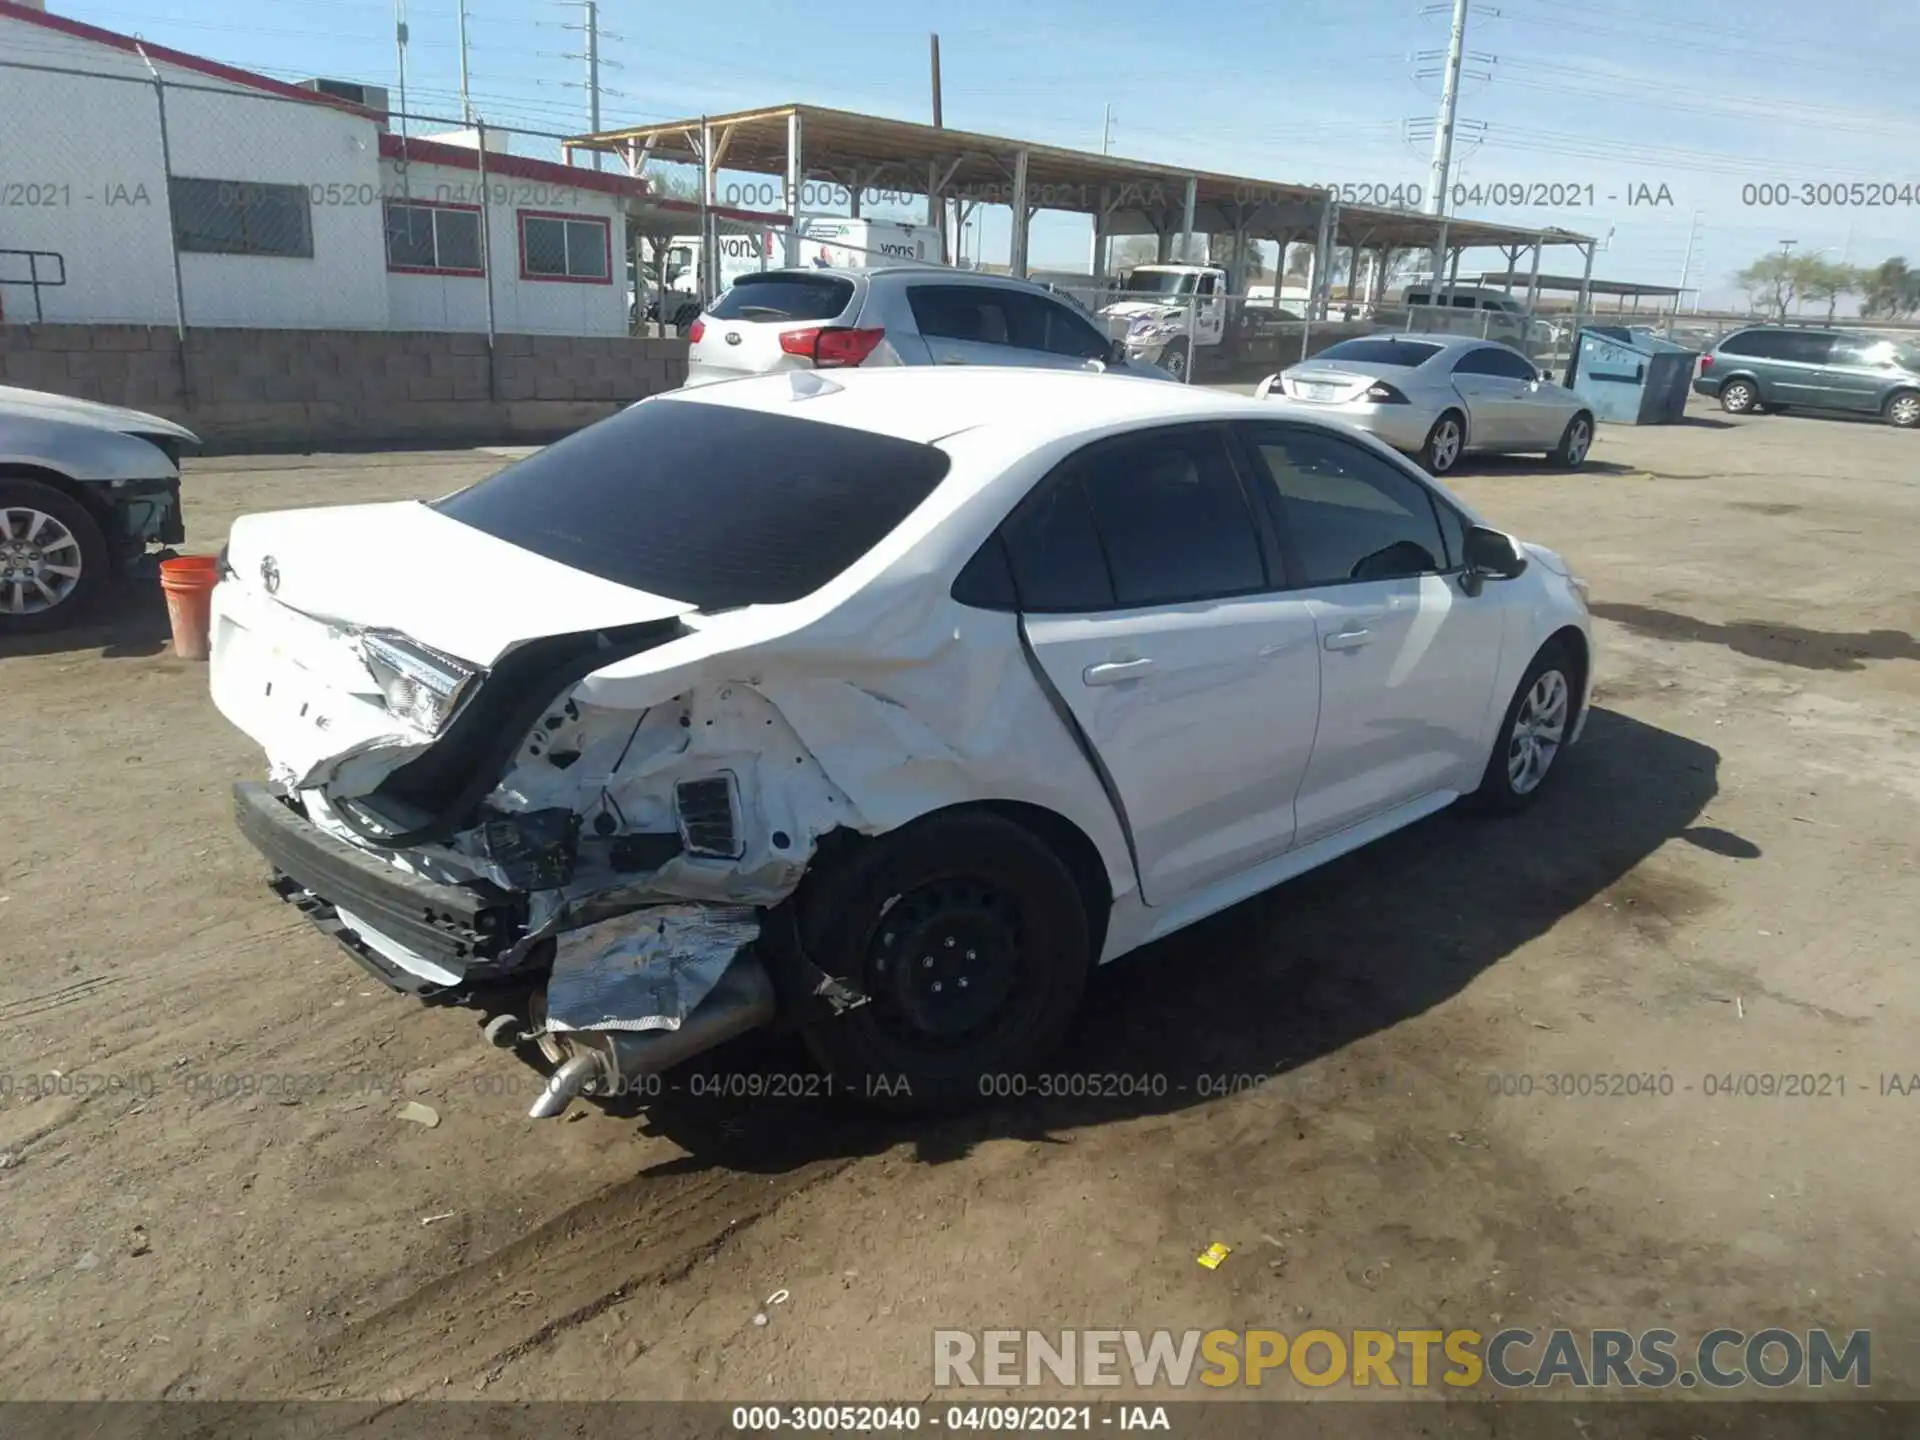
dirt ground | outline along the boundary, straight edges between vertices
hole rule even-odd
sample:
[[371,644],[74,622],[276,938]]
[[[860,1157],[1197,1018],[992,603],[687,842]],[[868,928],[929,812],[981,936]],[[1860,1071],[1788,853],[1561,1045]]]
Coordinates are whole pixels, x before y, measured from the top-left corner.
[[[0,1392],[9,1397],[919,1398],[931,1392],[934,1327],[1534,1326],[1872,1328],[1875,1396],[1919,1391],[1920,1097],[1882,1091],[1919,1068],[1916,703],[1920,694],[1920,437],[1868,424],[1699,412],[1683,428],[1604,430],[1588,470],[1568,477],[1523,461],[1475,464],[1456,487],[1498,523],[1562,550],[1592,582],[1602,669],[1590,730],[1538,808],[1508,823],[1445,814],[1107,969],[1056,1075],[1128,1076],[1121,1098],[1026,1099],[939,1124],[879,1123],[812,1100],[712,1101],[682,1088],[646,1110],[525,1120],[538,1077],[481,1042],[473,1014],[390,995],[264,889],[262,867],[230,823],[228,785],[262,766],[208,702],[204,669],[169,656],[155,597],[136,594],[94,628],[0,650]],[[445,493],[499,465],[506,451],[204,460],[188,469],[190,548],[213,550],[241,511]],[[804,1064],[784,1041],[758,1040],[711,1059],[704,1076],[780,1075]],[[1548,1097],[1548,1075],[1648,1076],[1665,1095]],[[1814,1097],[1707,1094],[1721,1076],[1833,1076]],[[408,1099],[434,1107],[434,1129],[396,1118]],[[1217,1271],[1193,1263],[1211,1241],[1235,1247]]]

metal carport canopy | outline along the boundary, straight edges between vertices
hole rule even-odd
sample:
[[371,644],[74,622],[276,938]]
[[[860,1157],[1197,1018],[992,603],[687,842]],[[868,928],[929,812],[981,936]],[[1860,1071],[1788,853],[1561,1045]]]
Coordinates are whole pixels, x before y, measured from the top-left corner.
[[[1194,191],[1193,233],[1243,233],[1256,237],[1303,236],[1316,229],[1330,192],[1314,187],[1074,150],[1033,142],[811,105],[792,104],[577,135],[565,142],[567,150],[600,150],[620,155],[634,173],[649,160],[703,165],[703,135],[710,135],[714,169],[787,179],[790,137],[799,134],[801,180],[825,180],[860,192],[875,188],[973,203],[1013,205],[1023,152],[1027,207],[1104,216],[1103,230],[1109,235],[1164,234],[1181,230],[1190,180]],[[1440,217],[1409,211],[1343,205],[1337,209],[1338,243],[1387,249],[1432,247],[1439,235]],[[1590,245],[1591,238],[1558,229],[1540,230],[1453,218],[1445,223],[1448,250],[1499,246],[1511,252],[1540,245]]]
[[[1597,278],[1586,280],[1579,276],[1544,274],[1537,276],[1536,287],[1539,291],[1573,293],[1586,289],[1589,294],[1622,297],[1678,298],[1684,293],[1680,287],[1634,282],[1605,280]],[[1492,286],[1510,283],[1525,285],[1531,277],[1527,274],[1495,271],[1482,273],[1474,283],[1483,286]]]

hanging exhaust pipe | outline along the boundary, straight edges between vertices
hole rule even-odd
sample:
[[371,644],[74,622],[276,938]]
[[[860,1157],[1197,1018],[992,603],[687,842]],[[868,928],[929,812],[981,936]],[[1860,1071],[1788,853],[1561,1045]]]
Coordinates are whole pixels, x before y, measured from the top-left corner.
[[573,1099],[601,1080],[605,1070],[605,1063],[601,1054],[588,1050],[577,1050],[554,1071],[543,1091],[528,1112],[529,1118],[554,1118],[563,1113]]
[[764,966],[752,956],[744,953],[730,965],[710,991],[675,1030],[567,1032],[543,1034],[541,1047],[561,1062],[528,1114],[530,1119],[553,1118],[563,1113],[574,1098],[582,1094],[617,1095],[628,1089],[638,1077],[661,1072],[772,1021],[777,1011],[776,991]]

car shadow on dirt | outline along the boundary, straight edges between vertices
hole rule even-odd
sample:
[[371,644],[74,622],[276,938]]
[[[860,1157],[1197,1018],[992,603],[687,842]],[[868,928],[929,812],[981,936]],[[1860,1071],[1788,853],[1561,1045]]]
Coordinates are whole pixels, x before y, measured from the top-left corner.
[[0,635],[0,659],[92,651],[106,658],[148,657],[164,653],[171,641],[171,629],[165,600],[156,579],[122,581],[100,595],[93,607],[77,621],[56,630],[38,634]]
[[[980,1142],[1003,1137],[1044,1141],[1061,1130],[1183,1110],[1253,1082],[1266,1083],[1444,1002],[1482,973],[1612,887],[1671,839],[1705,835],[1694,825],[1717,792],[1718,754],[1710,747],[1609,710],[1595,708],[1584,741],[1566,754],[1564,771],[1535,807],[1511,820],[1443,813],[1105,967],[1097,974],[1075,1034],[1033,1077],[995,1085],[1010,1098],[958,1117],[906,1122],[819,1097],[799,1046],[778,1036],[751,1036],[666,1077],[667,1088],[640,1113],[647,1132],[668,1137],[688,1152],[652,1174],[720,1167],[774,1173],[831,1156],[869,1154],[909,1141],[927,1163],[963,1158]],[[1715,830],[1710,844],[1733,859],[1759,855],[1752,842]]]
[[1748,620],[1715,623],[1673,611],[1628,603],[1603,602],[1592,605],[1592,613],[1655,639],[1724,645],[1734,652],[1771,663],[1813,670],[1860,671],[1873,660],[1920,660],[1920,638],[1906,632],[1888,629],[1861,632],[1828,632],[1782,623]]

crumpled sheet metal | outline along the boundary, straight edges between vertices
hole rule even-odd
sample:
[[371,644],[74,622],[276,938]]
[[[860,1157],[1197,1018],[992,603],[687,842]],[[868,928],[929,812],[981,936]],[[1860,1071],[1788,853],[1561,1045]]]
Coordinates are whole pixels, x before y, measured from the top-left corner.
[[675,1031],[712,989],[736,957],[757,938],[760,921],[751,907],[680,904],[649,907],[560,936],[546,996],[546,1028],[550,1031]]

